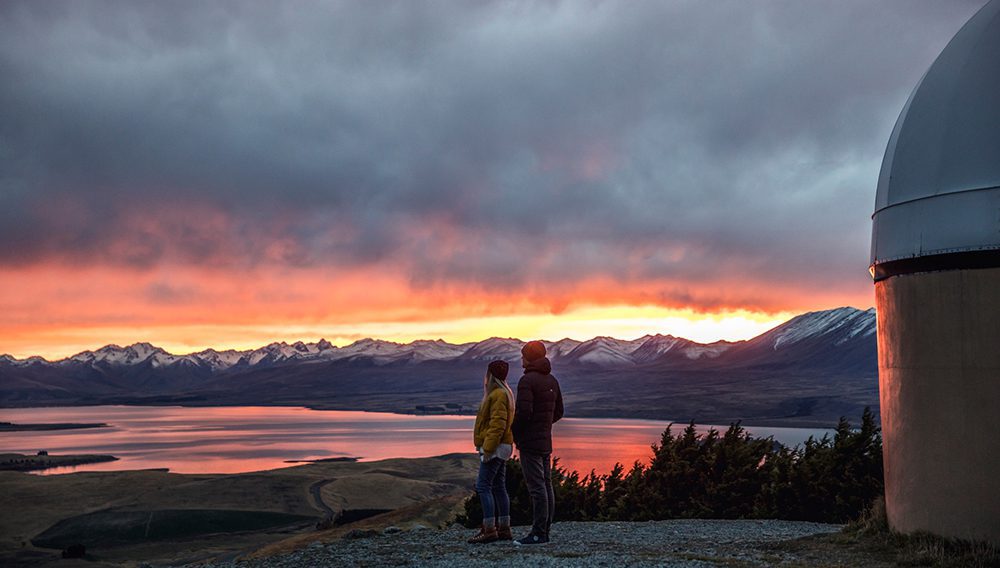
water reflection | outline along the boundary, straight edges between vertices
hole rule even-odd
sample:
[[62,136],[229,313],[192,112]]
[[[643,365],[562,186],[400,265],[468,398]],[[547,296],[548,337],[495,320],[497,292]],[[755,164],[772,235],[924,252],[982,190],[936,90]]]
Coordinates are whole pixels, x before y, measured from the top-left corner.
[[[296,407],[162,407],[100,406],[3,409],[0,420],[18,423],[64,422],[106,422],[109,428],[74,430],[0,433],[0,452],[34,453],[45,449],[51,454],[103,453],[118,456],[120,461],[46,470],[45,474],[85,471],[162,468],[181,473],[235,473],[291,466],[286,461],[352,456],[368,461],[395,457],[414,458],[457,452],[473,452],[471,430],[475,418],[463,416],[417,416],[351,411],[319,411]],[[555,425],[555,453],[563,466],[586,473],[592,469],[606,474],[617,461],[629,466],[636,460],[647,461],[651,444],[658,441],[668,422],[640,420],[567,418]],[[748,428],[755,436],[771,436],[788,446],[803,442],[810,435],[821,437],[828,429]],[[674,425],[677,432],[684,425]]]

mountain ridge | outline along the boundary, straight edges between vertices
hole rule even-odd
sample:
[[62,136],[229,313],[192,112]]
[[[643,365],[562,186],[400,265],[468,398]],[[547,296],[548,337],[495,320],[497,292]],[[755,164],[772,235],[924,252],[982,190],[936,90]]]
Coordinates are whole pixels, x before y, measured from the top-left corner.
[[[207,366],[215,372],[233,367],[292,361],[327,361],[363,357],[384,363],[409,360],[446,360],[462,358],[480,360],[496,357],[509,358],[526,342],[517,338],[503,338],[494,336],[480,341],[455,344],[439,339],[420,339],[405,343],[372,338],[363,338],[342,347],[335,346],[324,338],[314,342],[273,342],[254,349],[221,351],[211,348],[187,354],[173,354],[146,341],[124,346],[110,344],[63,358],[50,361],[37,355],[19,359],[7,354],[0,355],[0,362],[16,366],[38,365],[65,365],[73,362],[94,364],[131,365],[149,361],[155,366],[167,366],[187,363]],[[805,312],[748,340],[702,343],[674,335],[649,334],[633,340],[599,336],[586,340],[566,338],[555,341],[543,340],[552,359],[571,363],[616,364],[639,364],[653,362],[678,350],[690,359],[715,358],[732,348],[751,344],[774,336],[773,350],[850,325],[848,338],[842,338],[841,342],[859,334],[865,336],[874,334],[874,307],[864,311],[850,306],[828,310]]]
[[[0,407],[119,404],[134,405],[239,406],[277,405],[336,410],[360,410],[403,413],[434,412],[465,413],[474,411],[482,397],[482,378],[487,362],[498,357],[511,363],[510,385],[517,383],[521,341],[513,338],[492,338],[459,345],[434,340],[420,340],[405,344],[367,338],[339,348],[327,342],[275,342],[253,350],[204,350],[195,355],[172,355],[150,343],[103,347],[51,363],[36,356],[21,360],[0,356]],[[747,424],[833,427],[841,416],[858,416],[866,406],[878,409],[877,357],[874,310],[838,309],[804,313],[747,341],[704,344],[666,335],[648,335],[631,341],[599,336],[586,341],[566,339],[546,343],[571,416],[612,418],[691,419],[720,425],[739,420]]]

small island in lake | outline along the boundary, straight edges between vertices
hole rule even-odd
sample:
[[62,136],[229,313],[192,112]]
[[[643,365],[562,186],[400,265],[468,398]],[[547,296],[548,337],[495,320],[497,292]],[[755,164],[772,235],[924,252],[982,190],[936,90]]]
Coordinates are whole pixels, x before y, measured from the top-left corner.
[[109,455],[93,455],[89,454],[73,455],[49,455],[43,451],[35,455],[30,455],[14,453],[6,453],[0,454],[0,471],[33,471],[53,468],[111,461],[116,461],[120,458]]
[[105,423],[44,423],[22,424],[17,424],[9,422],[0,422],[0,432],[23,431],[38,431],[55,430],[78,429],[99,428],[110,427]]

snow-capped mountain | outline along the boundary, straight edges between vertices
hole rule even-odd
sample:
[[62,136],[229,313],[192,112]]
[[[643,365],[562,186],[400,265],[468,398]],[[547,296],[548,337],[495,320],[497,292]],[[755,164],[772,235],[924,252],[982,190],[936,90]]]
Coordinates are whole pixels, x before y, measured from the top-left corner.
[[[206,350],[186,355],[175,355],[148,343],[138,343],[128,346],[108,345],[93,351],[85,351],[53,363],[35,356],[20,361],[8,355],[0,356],[0,365],[23,367],[29,365],[81,365],[103,368],[128,367],[146,364],[153,368],[196,367],[215,372],[244,368],[303,362],[370,361],[378,365],[405,364],[433,361],[486,361],[499,358],[513,362],[517,360],[524,342],[518,339],[493,337],[479,342],[454,344],[439,340],[417,340],[407,344],[367,338],[339,348],[324,339],[317,342],[277,342],[252,350]],[[803,314],[749,341],[702,344],[670,335],[648,335],[631,341],[602,336],[583,341],[566,338],[555,342],[545,341],[549,358],[557,364],[605,367],[666,364],[670,363],[769,357],[765,351],[780,354],[807,349],[834,350],[852,343],[873,344],[875,331],[875,309],[864,311],[849,307]]]
[[761,336],[769,341],[773,338],[773,349],[778,350],[812,338],[833,334],[838,334],[836,344],[842,344],[855,337],[873,336],[876,332],[875,308],[863,311],[848,307],[830,310],[806,313],[794,318]]
[[12,366],[23,367],[34,365],[48,365],[50,362],[39,356],[31,356],[24,359],[17,359],[9,355],[0,355],[0,364],[6,363]]
[[376,339],[365,338],[357,341],[347,346],[340,348],[334,348],[328,358],[331,359],[341,359],[361,357],[367,357],[375,359],[395,358],[403,354],[406,350],[406,345],[394,342]]
[[188,356],[194,361],[200,361],[214,370],[221,370],[232,366],[238,363],[244,355],[244,352],[233,350],[217,351],[211,348],[199,353]]
[[[514,382],[519,377],[520,339],[495,337],[472,343],[454,344],[439,340],[418,340],[406,344],[366,338],[338,348],[324,339],[316,342],[276,342],[251,350],[207,350],[178,356],[146,342],[123,347],[110,345],[51,363],[37,356],[20,360],[0,354],[0,406],[127,404],[156,405],[283,405],[412,413],[416,405],[449,404],[465,412],[475,408],[482,396],[482,373],[487,361],[498,358],[509,361]],[[545,342],[556,375],[563,384],[567,403],[576,416],[626,416],[664,419],[695,418],[725,422],[747,418],[834,424],[839,416],[858,415],[865,406],[878,406],[874,310],[840,309],[804,314],[748,341],[702,344],[670,335],[648,335],[631,341],[601,336],[584,341],[566,339]]]
[[74,362],[93,364],[103,363],[109,365],[133,365],[148,361],[154,365],[169,365],[180,361],[183,357],[173,355],[160,348],[144,342],[122,347],[115,345],[108,345],[94,351],[83,351],[59,363]]
[[874,308],[864,311],[848,307],[802,314],[748,341],[736,343],[717,359],[729,366],[780,367],[789,368],[799,366],[821,367],[843,371],[859,371],[867,369],[875,369],[877,361],[876,344],[876,316]]
[[582,343],[583,342],[569,338],[565,338],[555,342],[543,342],[546,347],[547,353],[550,358],[562,358]]
[[561,358],[564,362],[604,366],[623,365],[630,365],[634,363],[630,356],[637,347],[637,340],[633,341],[622,340],[614,338],[601,336],[581,343]]
[[686,357],[691,360],[706,359],[714,359],[719,357],[729,350],[735,343],[724,341],[719,341],[709,344],[699,344],[695,343],[678,350]]
[[524,343],[518,339],[493,337],[474,344],[467,350],[463,353],[462,357],[469,360],[482,361],[495,359],[514,360],[520,356],[520,350]]
[[642,343],[631,353],[630,358],[637,363],[645,363],[657,361],[669,355],[679,356],[692,360],[704,358],[709,359],[716,358],[733,345],[729,342],[721,341],[710,344],[702,344],[669,335],[657,335],[646,335],[638,341]]
[[411,357],[414,360],[440,360],[453,359],[459,357],[465,353],[472,344],[454,345],[439,339],[437,340],[417,340],[409,344]]

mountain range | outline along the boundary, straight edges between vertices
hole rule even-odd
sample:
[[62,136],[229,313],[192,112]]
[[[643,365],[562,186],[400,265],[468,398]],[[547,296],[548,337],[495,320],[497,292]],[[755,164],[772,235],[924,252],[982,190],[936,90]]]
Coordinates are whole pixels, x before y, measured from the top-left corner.
[[[479,342],[454,344],[439,340],[419,340],[405,344],[367,338],[339,348],[327,341],[286,343],[281,341],[251,350],[208,350],[177,356],[151,344],[111,345],[55,361],[34,357],[19,359],[0,354],[0,406],[83,404],[299,404],[320,408],[413,412],[419,409],[473,410],[481,394],[481,377],[486,362],[499,358],[511,362],[514,381],[522,340],[494,337]],[[569,339],[544,342],[567,399],[582,416],[630,416],[707,421],[736,420],[775,423],[829,423],[839,410],[859,415],[864,405],[877,407],[875,312],[847,307],[802,314],[750,340],[703,344],[670,335],[648,335],[631,341],[601,336],[584,341]],[[644,396],[636,396],[629,387],[646,388]]]

